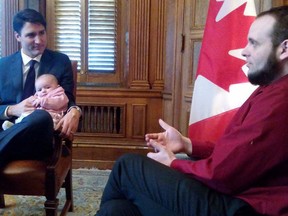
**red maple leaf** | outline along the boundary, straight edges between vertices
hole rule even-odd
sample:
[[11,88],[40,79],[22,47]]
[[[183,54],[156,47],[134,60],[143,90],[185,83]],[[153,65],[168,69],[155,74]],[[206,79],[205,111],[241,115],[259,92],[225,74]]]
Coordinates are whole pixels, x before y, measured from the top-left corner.
[[202,45],[197,74],[198,76],[200,74],[208,79],[220,87],[228,91],[231,84],[242,83],[248,81],[246,76],[243,72],[241,68],[245,63],[243,60],[233,57],[227,53],[231,50],[245,48],[247,41],[247,36],[250,25],[255,18],[251,16],[243,16],[246,3],[230,13],[218,22],[216,22],[216,16],[220,9],[222,3],[213,1],[209,4],[217,4],[212,7],[216,10],[209,10],[207,18],[206,26]]

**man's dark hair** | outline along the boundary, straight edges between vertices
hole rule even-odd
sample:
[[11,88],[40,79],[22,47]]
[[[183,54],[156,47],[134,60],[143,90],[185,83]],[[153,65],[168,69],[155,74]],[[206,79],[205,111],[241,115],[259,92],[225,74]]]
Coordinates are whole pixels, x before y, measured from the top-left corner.
[[261,13],[257,16],[257,18],[261,17],[265,15],[269,15],[275,18],[276,20],[275,24],[273,28],[272,37],[272,42],[274,46],[275,47],[276,47],[281,44],[284,40],[288,39],[288,7],[287,5],[285,6],[275,7]]
[[39,24],[43,25],[46,30],[46,21],[42,15],[42,14],[35,10],[31,9],[25,9],[20,11],[14,16],[13,21],[13,30],[17,32],[19,34],[21,34],[21,31],[25,23],[28,22],[35,24]]

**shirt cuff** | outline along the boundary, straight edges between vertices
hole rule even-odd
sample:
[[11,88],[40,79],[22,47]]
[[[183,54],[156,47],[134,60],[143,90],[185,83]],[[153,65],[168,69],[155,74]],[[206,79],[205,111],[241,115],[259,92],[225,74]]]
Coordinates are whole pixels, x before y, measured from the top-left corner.
[[8,119],[11,118],[9,117],[7,111],[8,113],[8,108],[11,106],[7,106],[4,112],[4,117]]
[[74,108],[78,111],[79,111],[81,117],[82,115],[82,111],[80,107],[78,106],[73,106],[69,107],[69,109],[67,111],[67,113],[70,112],[71,109]]

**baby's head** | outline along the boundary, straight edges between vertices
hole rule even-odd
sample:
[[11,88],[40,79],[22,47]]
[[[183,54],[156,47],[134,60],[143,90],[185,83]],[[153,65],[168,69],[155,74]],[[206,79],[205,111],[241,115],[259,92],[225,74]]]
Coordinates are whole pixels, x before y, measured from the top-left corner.
[[56,77],[54,75],[50,74],[44,74],[40,76],[39,76],[36,81],[35,84],[35,88],[37,93],[44,92],[42,93],[47,93],[51,91],[52,90],[56,89],[59,85],[58,86],[58,81]]

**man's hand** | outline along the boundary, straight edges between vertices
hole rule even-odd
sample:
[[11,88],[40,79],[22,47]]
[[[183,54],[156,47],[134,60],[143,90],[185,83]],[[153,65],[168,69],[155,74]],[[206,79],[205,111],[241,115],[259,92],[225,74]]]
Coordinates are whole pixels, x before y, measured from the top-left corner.
[[155,152],[156,153],[150,152],[147,155],[148,157],[157,161],[167,166],[170,166],[173,160],[177,158],[176,157],[175,154],[164,146],[160,144],[155,141],[151,141],[150,144],[150,146],[154,148]]
[[30,96],[30,97],[26,99],[15,105],[10,105],[7,111],[7,115],[10,116],[15,116],[19,117],[22,113],[29,113],[33,112],[36,108],[33,104],[35,98],[34,96]]
[[165,130],[164,132],[145,134],[145,139],[147,143],[148,146],[152,146],[152,143],[156,141],[159,144],[163,146],[168,150],[174,153],[182,153],[191,154],[192,152],[192,146],[191,142],[188,138],[183,136],[179,131],[165,122],[163,120],[159,119],[159,123],[161,127]]
[[40,98],[36,98],[33,102],[33,106],[36,107],[38,107],[41,103],[41,99]]
[[74,136],[74,134],[77,130],[79,122],[80,116],[81,115],[79,111],[75,108],[73,108],[60,120],[55,129],[61,131],[60,135],[65,138],[67,138],[71,140],[73,140]]

